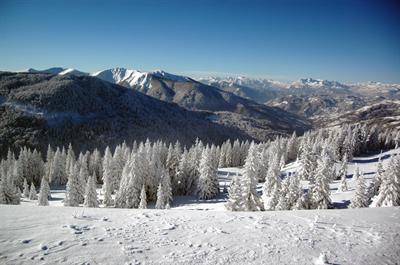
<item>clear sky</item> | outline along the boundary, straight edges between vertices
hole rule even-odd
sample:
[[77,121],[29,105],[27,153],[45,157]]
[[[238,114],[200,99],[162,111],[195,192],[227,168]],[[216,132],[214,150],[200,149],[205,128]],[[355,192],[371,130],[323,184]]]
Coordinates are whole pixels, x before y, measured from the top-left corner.
[[184,73],[191,76],[208,75],[243,75],[288,80],[310,77],[342,81],[357,81],[370,80],[400,83],[400,0],[368,0],[305,0],[255,1],[181,0],[142,0],[132,1],[114,0],[104,1],[84,0],[80,1],[34,0],[18,1],[0,0],[0,69],[16,71],[30,68],[42,69],[54,66],[70,67],[89,72],[120,66],[133,69],[146,70],[162,69],[174,73]]

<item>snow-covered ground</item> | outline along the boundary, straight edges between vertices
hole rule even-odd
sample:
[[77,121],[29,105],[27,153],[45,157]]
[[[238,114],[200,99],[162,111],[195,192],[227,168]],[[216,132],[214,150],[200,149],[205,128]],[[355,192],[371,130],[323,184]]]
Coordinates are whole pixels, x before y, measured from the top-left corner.
[[12,206],[0,205],[0,264],[7,264],[187,264],[313,264],[321,253],[325,253],[330,264],[397,264],[400,260],[400,208],[370,208],[346,210],[324,210],[261,212],[231,212],[223,211],[175,210],[104,209],[63,207],[33,207],[26,205]]
[[[0,205],[0,264],[209,264],[316,264],[321,254],[325,254],[330,264],[400,264],[400,208],[377,208],[289,211],[257,212],[230,212],[225,210],[226,194],[222,193],[216,200],[199,201],[194,197],[185,196],[175,197],[171,210],[145,210],[131,209],[55,207],[60,206],[65,195],[64,191],[53,190],[49,208],[36,206],[36,201],[23,200],[20,206]],[[366,157],[358,157],[348,166],[349,191],[344,193],[336,192],[339,180],[331,184],[331,196],[336,207],[346,207],[354,192],[355,183],[350,178],[358,164],[368,181],[374,176],[379,154]],[[242,172],[241,168],[221,168],[219,172],[221,190],[228,185],[231,177]],[[389,161],[389,155],[400,152],[398,148],[382,154],[384,169]],[[296,163],[285,166],[284,172],[292,172],[296,170]]]

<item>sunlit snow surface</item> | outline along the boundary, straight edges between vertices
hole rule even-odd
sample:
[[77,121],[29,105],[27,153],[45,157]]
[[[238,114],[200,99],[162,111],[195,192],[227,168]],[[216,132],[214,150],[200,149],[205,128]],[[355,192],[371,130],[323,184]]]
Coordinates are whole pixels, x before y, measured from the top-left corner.
[[[400,260],[400,208],[376,208],[321,210],[259,212],[227,212],[223,205],[226,197],[223,193],[218,199],[205,202],[197,201],[195,197],[175,197],[172,210],[142,210],[132,209],[53,207],[62,205],[63,191],[52,191],[53,200],[49,202],[51,207],[38,207],[34,201],[24,200],[21,205],[14,206],[0,205],[0,264],[321,264],[325,257],[328,264],[397,264]],[[336,193],[337,181],[331,185],[332,200],[339,206],[346,207],[347,202],[352,196],[355,183],[350,179],[357,164],[351,162],[348,171],[350,191],[345,193]],[[375,172],[378,155],[354,159],[370,180]],[[219,169],[221,190],[228,184],[231,176],[241,173],[241,169],[235,168]],[[393,150],[383,154],[384,168],[387,164],[389,155],[400,150]],[[289,164],[284,171],[296,171],[296,164]]]

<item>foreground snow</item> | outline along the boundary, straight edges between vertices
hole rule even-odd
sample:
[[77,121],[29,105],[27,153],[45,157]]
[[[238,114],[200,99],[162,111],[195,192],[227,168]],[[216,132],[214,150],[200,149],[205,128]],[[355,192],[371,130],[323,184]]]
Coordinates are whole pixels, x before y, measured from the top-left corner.
[[[225,210],[226,193],[222,192],[216,200],[200,201],[194,196],[178,196],[174,198],[171,210],[151,210],[101,208],[63,207],[62,201],[65,197],[65,190],[53,190],[49,208],[37,206],[37,201],[22,199],[21,206],[0,205],[0,264],[191,264],[397,264],[400,259],[400,208],[377,208],[262,212],[230,212]],[[375,175],[377,161],[380,155],[372,155],[367,157],[356,157],[348,166],[348,178],[349,192],[336,192],[340,181],[334,181],[330,186],[331,198],[336,208],[346,208],[354,193],[355,183],[351,178],[357,165],[364,174],[369,183]],[[241,168],[220,168],[218,172],[221,191],[229,185],[232,176],[243,173]],[[384,169],[388,165],[390,156],[400,152],[399,148],[382,153]],[[296,163],[285,165],[284,172],[295,172],[298,168]],[[302,182],[303,187],[307,188],[308,182]],[[97,190],[102,200],[101,189]],[[257,189],[261,192],[262,182]]]
[[44,207],[24,205],[12,206],[0,205],[0,264],[201,264],[312,264],[321,261],[321,254],[327,257],[329,264],[396,264],[400,259],[400,208],[372,208],[345,210],[258,212],[241,212],[170,210],[103,209],[63,207]]

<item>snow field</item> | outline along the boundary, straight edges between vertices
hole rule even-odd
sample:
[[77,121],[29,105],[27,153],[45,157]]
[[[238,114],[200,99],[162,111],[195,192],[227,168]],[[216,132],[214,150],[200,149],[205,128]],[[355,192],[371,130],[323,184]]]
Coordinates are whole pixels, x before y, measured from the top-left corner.
[[259,212],[197,211],[171,209],[167,210],[111,209],[63,207],[42,207],[1,205],[0,238],[0,264],[7,264],[313,264],[322,254],[326,255],[329,264],[396,264],[400,259],[400,208],[371,208],[340,210],[315,210]]

